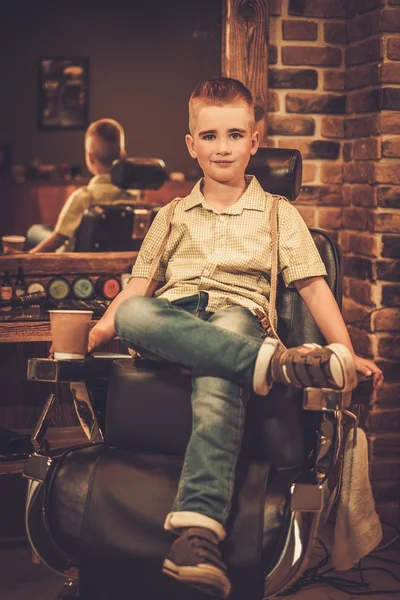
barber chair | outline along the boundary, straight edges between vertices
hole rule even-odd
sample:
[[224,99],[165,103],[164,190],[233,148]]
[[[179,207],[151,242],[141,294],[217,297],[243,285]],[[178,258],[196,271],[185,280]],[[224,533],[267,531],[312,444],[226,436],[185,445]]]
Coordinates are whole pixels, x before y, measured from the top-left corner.
[[[79,572],[80,599],[85,600],[114,600],[131,597],[140,600],[205,600],[210,597],[161,575],[161,566],[174,537],[163,529],[164,518],[169,511],[176,491],[184,454],[191,430],[190,375],[177,365],[152,363],[142,359],[134,363],[130,358],[97,353],[82,361],[59,361],[47,359],[29,359],[28,378],[32,381],[69,381],[78,417],[88,437],[88,443],[68,450],[60,455],[42,454],[46,427],[55,399],[50,395],[32,438],[36,452],[27,460],[24,474],[29,480],[26,514],[27,531],[33,549],[50,568],[66,576],[68,588]],[[252,396],[248,406],[242,452],[238,467],[232,512],[223,549],[233,586],[232,600],[255,600],[280,596],[301,576],[310,559],[316,539],[339,493],[345,444],[351,427],[357,427],[357,405],[368,403],[371,390],[371,380],[366,380],[351,393],[309,388],[304,391],[277,385],[268,397]],[[278,295],[279,333],[288,347],[310,342],[324,343],[323,338],[296,289],[285,288],[280,281]],[[301,179],[301,157],[298,151],[263,150],[258,163],[265,177],[264,185],[294,199],[298,195]],[[310,230],[328,271],[328,284],[340,304],[342,275],[339,249],[325,232]],[[267,179],[269,151],[274,168],[269,170],[273,185]]]
[[111,172],[111,182],[122,190],[129,189],[141,190],[140,196],[135,204],[119,201],[113,205],[94,205],[85,211],[76,236],[75,251],[79,252],[132,251],[138,250],[156,213],[156,206],[144,203],[144,192],[149,189],[159,189],[168,178],[164,163],[161,159],[149,158],[131,158],[118,160],[114,163]]

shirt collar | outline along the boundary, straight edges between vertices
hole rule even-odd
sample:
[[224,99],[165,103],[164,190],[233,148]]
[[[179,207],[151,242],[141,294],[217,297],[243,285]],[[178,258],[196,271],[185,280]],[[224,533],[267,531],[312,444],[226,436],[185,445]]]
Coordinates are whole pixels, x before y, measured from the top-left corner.
[[[242,214],[244,209],[263,211],[265,210],[266,202],[266,194],[256,178],[252,175],[245,175],[245,180],[248,185],[245,191],[238,201],[232,205],[221,211],[224,214]],[[213,210],[211,205],[207,203],[207,201],[202,192],[202,188],[204,184],[204,179],[202,178],[197,182],[189,196],[187,198],[185,203],[184,212],[193,208],[193,207],[201,205],[208,210]]]
[[95,176],[91,178],[88,184],[88,187],[90,187],[101,184],[111,184],[111,178],[110,174],[101,174]]

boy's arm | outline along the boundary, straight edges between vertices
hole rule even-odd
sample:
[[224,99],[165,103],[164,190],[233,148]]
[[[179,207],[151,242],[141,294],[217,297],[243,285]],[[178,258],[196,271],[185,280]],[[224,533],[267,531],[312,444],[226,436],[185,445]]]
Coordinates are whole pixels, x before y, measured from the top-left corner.
[[372,375],[375,389],[383,383],[383,376],[382,372],[374,362],[355,355],[348,331],[336,301],[329,287],[324,278],[320,277],[312,277],[299,280],[293,282],[307,306],[322,334],[329,343],[341,343],[348,347],[354,355],[357,371],[367,377]]
[[53,232],[52,234],[29,251],[29,253],[35,253],[50,252],[54,251],[64,243],[67,237],[57,232]]
[[[94,326],[89,335],[88,352],[92,352],[101,345],[113,339],[116,333],[115,331],[114,322],[115,315],[118,308],[123,301],[133,296],[140,295],[144,295],[147,284],[147,278],[133,277],[124,289],[116,297],[112,302],[103,316],[95,326]],[[157,287],[158,283],[157,281],[152,281],[150,288],[150,292],[152,295]]]

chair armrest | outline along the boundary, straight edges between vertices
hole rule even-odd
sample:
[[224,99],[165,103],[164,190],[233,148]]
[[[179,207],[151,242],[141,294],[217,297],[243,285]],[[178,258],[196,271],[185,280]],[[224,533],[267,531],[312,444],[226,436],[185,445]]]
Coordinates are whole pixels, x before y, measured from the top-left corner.
[[132,360],[129,355],[117,353],[94,353],[81,360],[63,360],[43,358],[30,358],[27,362],[27,380],[32,381],[59,382],[71,382],[84,381],[98,374],[104,375],[107,370],[110,369],[113,361],[119,359],[127,359]]

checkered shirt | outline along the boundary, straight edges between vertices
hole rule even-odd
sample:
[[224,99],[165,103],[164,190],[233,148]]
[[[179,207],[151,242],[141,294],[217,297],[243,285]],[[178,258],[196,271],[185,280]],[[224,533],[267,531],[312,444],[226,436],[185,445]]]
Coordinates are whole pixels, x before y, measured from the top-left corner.
[[[240,305],[250,309],[261,308],[267,315],[270,290],[271,260],[271,245],[270,214],[273,196],[263,190],[255,177],[246,175],[247,189],[237,202],[220,212],[210,205],[202,193],[203,179],[197,183],[190,194],[179,202],[175,208],[167,245],[154,277],[161,284],[154,295],[172,301],[204,291],[209,294],[208,310],[212,312],[233,305]],[[308,228],[295,207],[282,197],[278,205],[278,221],[279,253],[278,268],[287,286],[298,280],[314,276],[326,276],[326,270]],[[166,232],[166,205],[158,213],[142,245],[132,272],[132,277],[148,277],[152,261]]]

